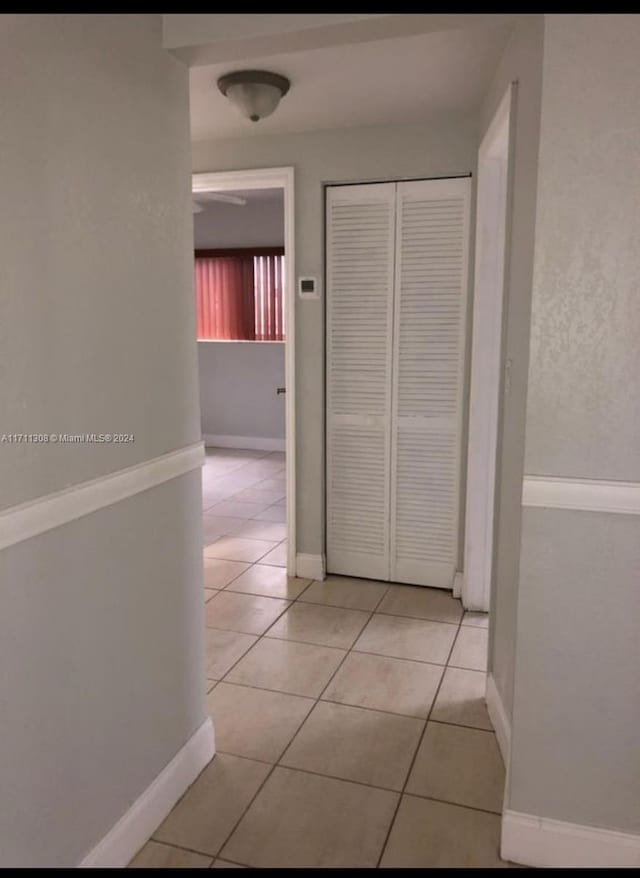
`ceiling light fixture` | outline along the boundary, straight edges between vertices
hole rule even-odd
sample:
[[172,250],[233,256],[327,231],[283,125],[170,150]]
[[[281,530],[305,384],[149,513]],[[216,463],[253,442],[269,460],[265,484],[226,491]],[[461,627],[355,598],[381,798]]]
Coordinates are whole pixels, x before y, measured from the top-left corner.
[[255,122],[272,114],[277,107],[281,98],[289,91],[290,83],[286,77],[266,71],[246,70],[229,73],[218,79],[218,88],[237,108],[243,116]]

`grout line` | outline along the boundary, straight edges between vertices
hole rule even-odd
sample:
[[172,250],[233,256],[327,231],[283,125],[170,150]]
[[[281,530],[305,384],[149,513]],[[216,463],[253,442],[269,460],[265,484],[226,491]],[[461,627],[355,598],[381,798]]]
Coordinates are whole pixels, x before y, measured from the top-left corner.
[[379,868],[385,853],[387,845],[396,821],[400,806],[406,792],[407,786],[416,762],[417,757],[423,742],[425,734],[445,676],[447,666],[453,652],[461,626],[461,618],[458,624],[458,630],[449,650],[443,673],[438,684],[428,715],[425,721],[424,726],[407,772],[403,786],[391,821],[377,862],[377,868]]
[[138,852],[133,859],[140,853],[149,842],[153,841],[154,844],[163,845],[161,846],[172,848],[210,858],[212,863],[216,860],[216,856],[208,852],[187,847],[183,845],[158,839],[152,836]]

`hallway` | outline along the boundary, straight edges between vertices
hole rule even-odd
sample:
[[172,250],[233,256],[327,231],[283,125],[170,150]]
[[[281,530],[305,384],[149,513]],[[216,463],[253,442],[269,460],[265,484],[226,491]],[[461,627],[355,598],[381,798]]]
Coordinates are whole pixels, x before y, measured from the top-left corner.
[[215,725],[217,755],[134,860],[132,866],[382,867],[507,866],[498,856],[504,769],[484,702],[488,617],[463,612],[460,602],[444,591],[335,577],[319,582],[286,578],[284,454],[209,448],[203,475],[203,500],[208,702]]

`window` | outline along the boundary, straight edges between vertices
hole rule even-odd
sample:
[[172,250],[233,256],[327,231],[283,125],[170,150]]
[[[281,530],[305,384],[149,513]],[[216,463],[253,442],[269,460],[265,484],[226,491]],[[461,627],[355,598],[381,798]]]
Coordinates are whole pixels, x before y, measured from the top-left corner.
[[195,255],[195,280],[197,323],[197,336],[199,340],[283,341],[285,337],[284,316],[284,252],[282,248],[258,248],[249,250],[196,250]]

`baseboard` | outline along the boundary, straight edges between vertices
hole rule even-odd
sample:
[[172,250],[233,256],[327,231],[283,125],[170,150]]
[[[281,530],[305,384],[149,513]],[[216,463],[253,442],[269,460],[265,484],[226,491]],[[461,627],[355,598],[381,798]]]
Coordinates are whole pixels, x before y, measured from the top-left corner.
[[488,674],[486,688],[486,702],[490,719],[495,730],[498,743],[503,760],[508,770],[510,752],[511,730],[510,722],[492,674]]
[[116,503],[201,467],[204,462],[204,450],[201,442],[140,463],[41,497],[35,500],[6,509],[0,513],[0,549],[6,548]]
[[523,481],[522,506],[532,507],[555,508],[570,510],[640,515],[640,482],[628,482],[525,475]]
[[296,555],[296,575],[301,578],[307,578],[317,580],[324,580],[326,575],[325,568],[325,559],[324,555],[299,554]]
[[147,841],[169,813],[172,808],[213,757],[216,752],[212,720],[208,718],[170,762],[106,835],[80,863],[80,867],[122,868],[126,866]]
[[203,441],[206,447],[211,447],[232,448],[253,450],[276,451],[280,451],[284,452],[286,449],[286,440],[284,439],[265,437],[252,437],[234,436],[211,434],[203,434]]
[[503,815],[502,826],[501,858],[517,863],[534,867],[564,867],[568,868],[609,867],[640,867],[640,835],[632,834],[565,822],[507,810]]
[[452,593],[454,598],[460,598],[462,594],[463,588],[463,574],[461,571],[457,571],[454,576]]

